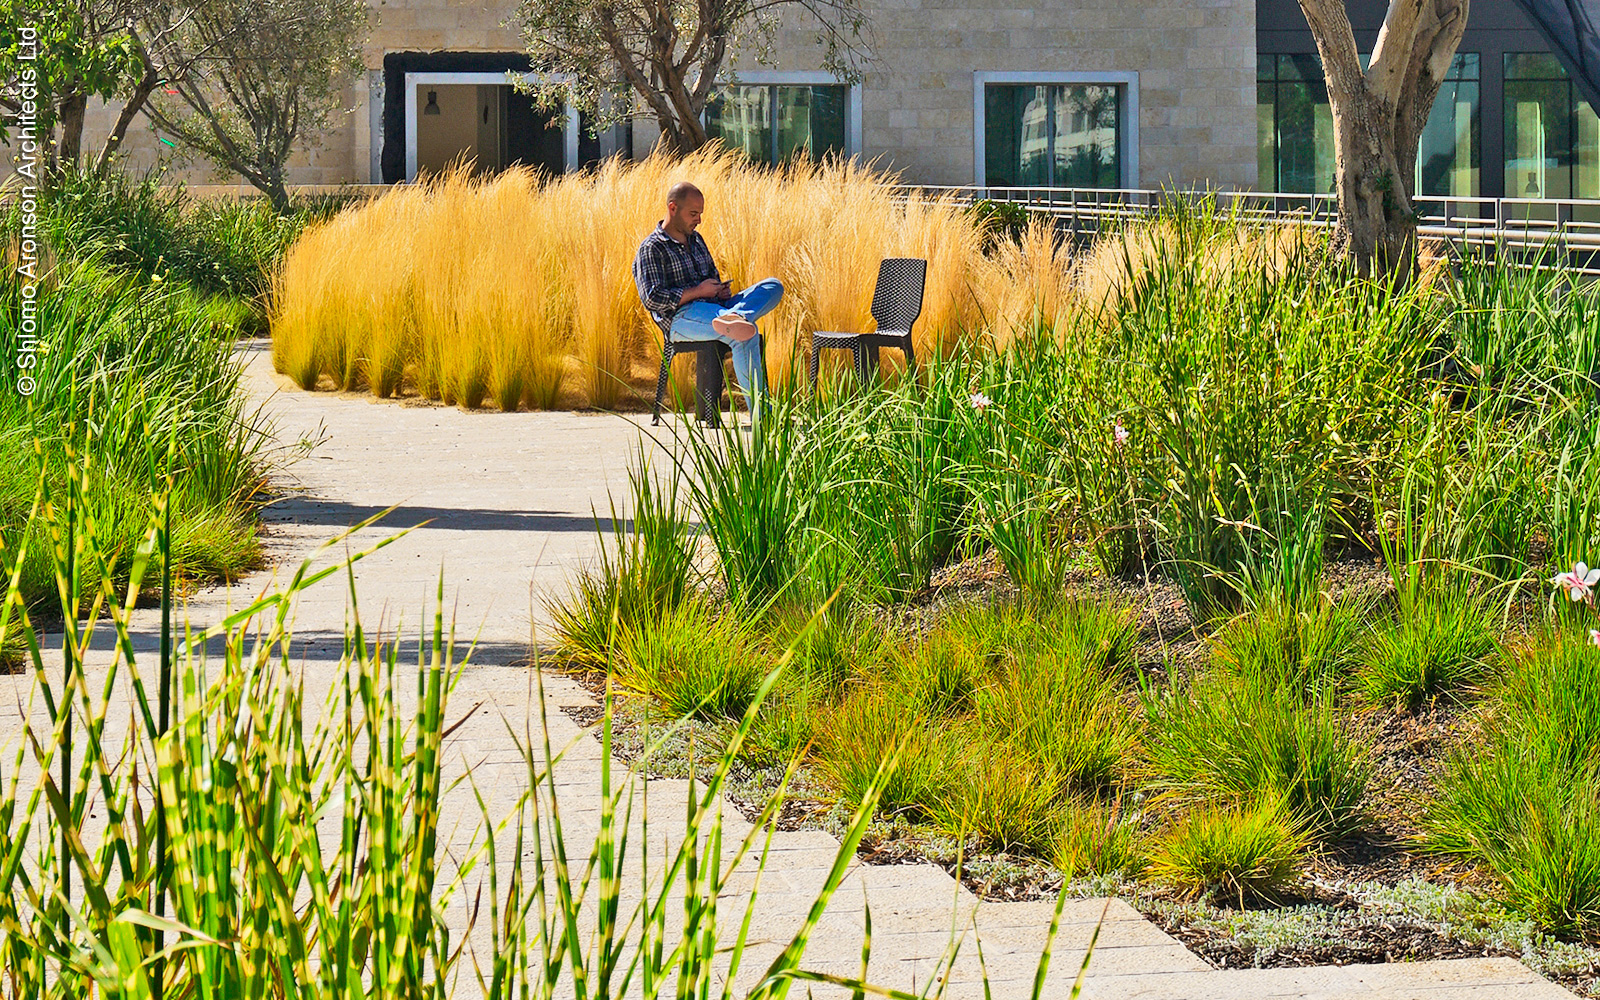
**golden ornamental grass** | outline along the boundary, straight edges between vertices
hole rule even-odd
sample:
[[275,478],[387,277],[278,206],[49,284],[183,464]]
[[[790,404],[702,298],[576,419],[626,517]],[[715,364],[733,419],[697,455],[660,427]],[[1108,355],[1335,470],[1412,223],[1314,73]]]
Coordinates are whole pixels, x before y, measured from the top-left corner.
[[637,244],[664,214],[664,191],[677,178],[691,179],[708,195],[703,232],[726,279],[738,287],[775,275],[788,289],[783,304],[762,323],[771,382],[782,387],[801,375],[810,330],[872,330],[869,308],[878,262],[889,256],[924,257],[930,262],[923,315],[916,328],[918,351],[925,357],[985,323],[987,309],[978,290],[996,268],[981,252],[981,235],[969,215],[951,201],[898,200],[880,174],[854,163],[797,164],[779,171],[752,166],[736,155],[709,151],[679,160],[609,161],[597,170],[544,181],[529,170],[512,170],[484,180],[459,171],[397,189],[307,230],[289,251],[276,280],[272,320],[274,365],[308,390],[320,384],[390,396],[405,390],[466,407],[616,406],[635,388],[651,387],[660,355],[660,334],[637,300],[631,269]]
[[[772,275],[788,290],[779,308],[761,322],[770,383],[782,392],[804,377],[810,332],[818,330],[870,331],[870,296],[881,259],[915,256],[929,261],[922,316],[915,329],[917,351],[923,360],[982,332],[986,342],[1004,348],[1018,330],[1070,328],[1071,313],[1118,309],[1133,273],[1147,268],[1157,245],[1175,238],[1177,221],[1160,218],[1130,226],[1080,249],[1037,218],[1018,241],[998,240],[989,249],[973,216],[949,198],[909,198],[887,185],[894,177],[850,161],[800,162],[778,170],[752,165],[738,154],[709,149],[683,159],[609,160],[596,170],[549,179],[518,168],[485,179],[458,169],[417,185],[404,185],[306,230],[289,251],[275,281],[272,319],[274,364],[304,388],[366,389],[381,397],[412,393],[470,408],[611,407],[650,396],[660,356],[660,333],[638,301],[630,267],[638,244],[664,214],[664,193],[674,180],[690,179],[706,193],[705,235],[725,279],[739,288]],[[1296,227],[1242,226],[1214,217],[1202,229],[1211,246],[1206,263],[1219,277],[1234,267],[1280,264],[1310,237]],[[678,398],[691,399],[692,359],[683,358],[673,372]],[[886,365],[899,365],[898,352],[889,351]]]

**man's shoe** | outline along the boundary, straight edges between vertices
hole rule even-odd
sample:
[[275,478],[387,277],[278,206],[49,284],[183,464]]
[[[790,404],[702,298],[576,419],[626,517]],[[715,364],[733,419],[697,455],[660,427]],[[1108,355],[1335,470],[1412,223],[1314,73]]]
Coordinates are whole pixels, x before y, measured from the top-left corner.
[[758,334],[756,325],[737,313],[730,312],[719,316],[713,319],[711,324],[715,332],[722,336],[726,336],[736,341],[746,341]]

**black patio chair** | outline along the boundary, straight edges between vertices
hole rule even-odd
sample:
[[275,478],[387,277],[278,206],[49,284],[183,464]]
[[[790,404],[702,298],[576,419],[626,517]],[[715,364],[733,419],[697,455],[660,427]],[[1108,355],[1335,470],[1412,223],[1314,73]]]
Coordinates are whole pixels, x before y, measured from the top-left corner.
[[910,258],[889,258],[881,261],[871,305],[871,313],[878,327],[871,333],[813,332],[810,358],[810,379],[814,391],[818,382],[820,350],[825,349],[851,349],[858,381],[864,386],[873,379],[878,363],[878,349],[883,346],[896,347],[903,351],[909,372],[915,376],[916,364],[911,329],[921,313],[927,266],[926,260]]
[[693,353],[696,357],[696,377],[697,419],[711,427],[720,427],[720,402],[724,386],[724,360],[731,355],[731,347],[719,341],[689,342],[673,342],[670,338],[670,329],[651,314],[663,336],[662,361],[655,395],[652,425],[660,425],[663,398],[670,375],[671,364],[677,353]]

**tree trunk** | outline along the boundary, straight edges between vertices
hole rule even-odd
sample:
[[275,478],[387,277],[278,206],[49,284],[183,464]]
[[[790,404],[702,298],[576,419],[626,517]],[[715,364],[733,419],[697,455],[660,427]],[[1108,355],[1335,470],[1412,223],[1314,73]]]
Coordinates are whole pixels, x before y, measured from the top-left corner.
[[1338,200],[1338,219],[1333,243],[1352,256],[1361,275],[1377,277],[1393,276],[1406,283],[1415,271],[1417,250],[1417,222],[1409,193],[1410,184],[1394,147],[1393,130],[1381,126],[1383,111],[1371,93],[1360,93],[1352,103],[1357,106],[1335,117],[1337,151],[1335,183]]
[[112,158],[120,149],[127,130],[138,113],[144,106],[157,83],[157,75],[148,68],[122,109],[112,131],[108,136],[96,160],[94,171],[97,176],[104,176]]
[[659,148],[664,152],[674,156],[686,155],[702,147],[707,142],[703,130],[698,140],[694,135],[687,134],[676,117],[658,116],[657,119],[660,130]]
[[59,170],[77,164],[81,153],[82,137],[87,100],[88,96],[74,89],[65,93],[60,100],[58,113],[60,132],[52,159],[54,167]]
[[1322,58],[1335,130],[1336,190],[1339,204],[1334,246],[1350,254],[1362,274],[1409,282],[1415,274],[1417,255],[1417,222],[1411,190],[1420,133],[1465,29],[1469,0],[1391,0],[1367,70],[1363,72],[1344,0],[1299,0]]
[[267,196],[275,212],[281,216],[289,215],[291,203],[284,180],[281,168],[270,166],[261,174],[250,174],[245,176]]

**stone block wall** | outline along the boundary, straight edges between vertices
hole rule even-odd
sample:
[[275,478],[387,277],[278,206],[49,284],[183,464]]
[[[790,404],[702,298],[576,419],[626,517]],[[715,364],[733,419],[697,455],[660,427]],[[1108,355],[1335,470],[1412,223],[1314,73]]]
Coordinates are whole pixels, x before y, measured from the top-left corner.
[[[1253,186],[1256,180],[1255,65],[1256,0],[1047,0],[1040,6],[1021,6],[1017,0],[866,0],[876,56],[863,77],[862,152],[912,181],[933,184],[971,184],[974,179],[974,72],[1136,72],[1139,108],[1139,186],[1180,185]],[[516,31],[503,25],[515,12],[513,3],[481,0],[372,0],[375,27],[363,50],[367,73],[347,87],[345,107],[332,132],[291,159],[291,184],[368,183],[373,159],[370,98],[381,91],[383,54],[394,51],[516,51],[522,46]],[[195,182],[232,182],[203,163],[182,164],[140,118],[130,130],[124,155],[132,168],[174,162],[173,175]],[[814,30],[798,22],[780,31],[773,64],[760,66],[748,55],[737,64],[746,69],[814,70],[820,65]],[[114,119],[116,108],[90,108],[84,145],[96,151]],[[653,125],[645,120],[635,128],[635,151],[642,155],[653,138]]]

